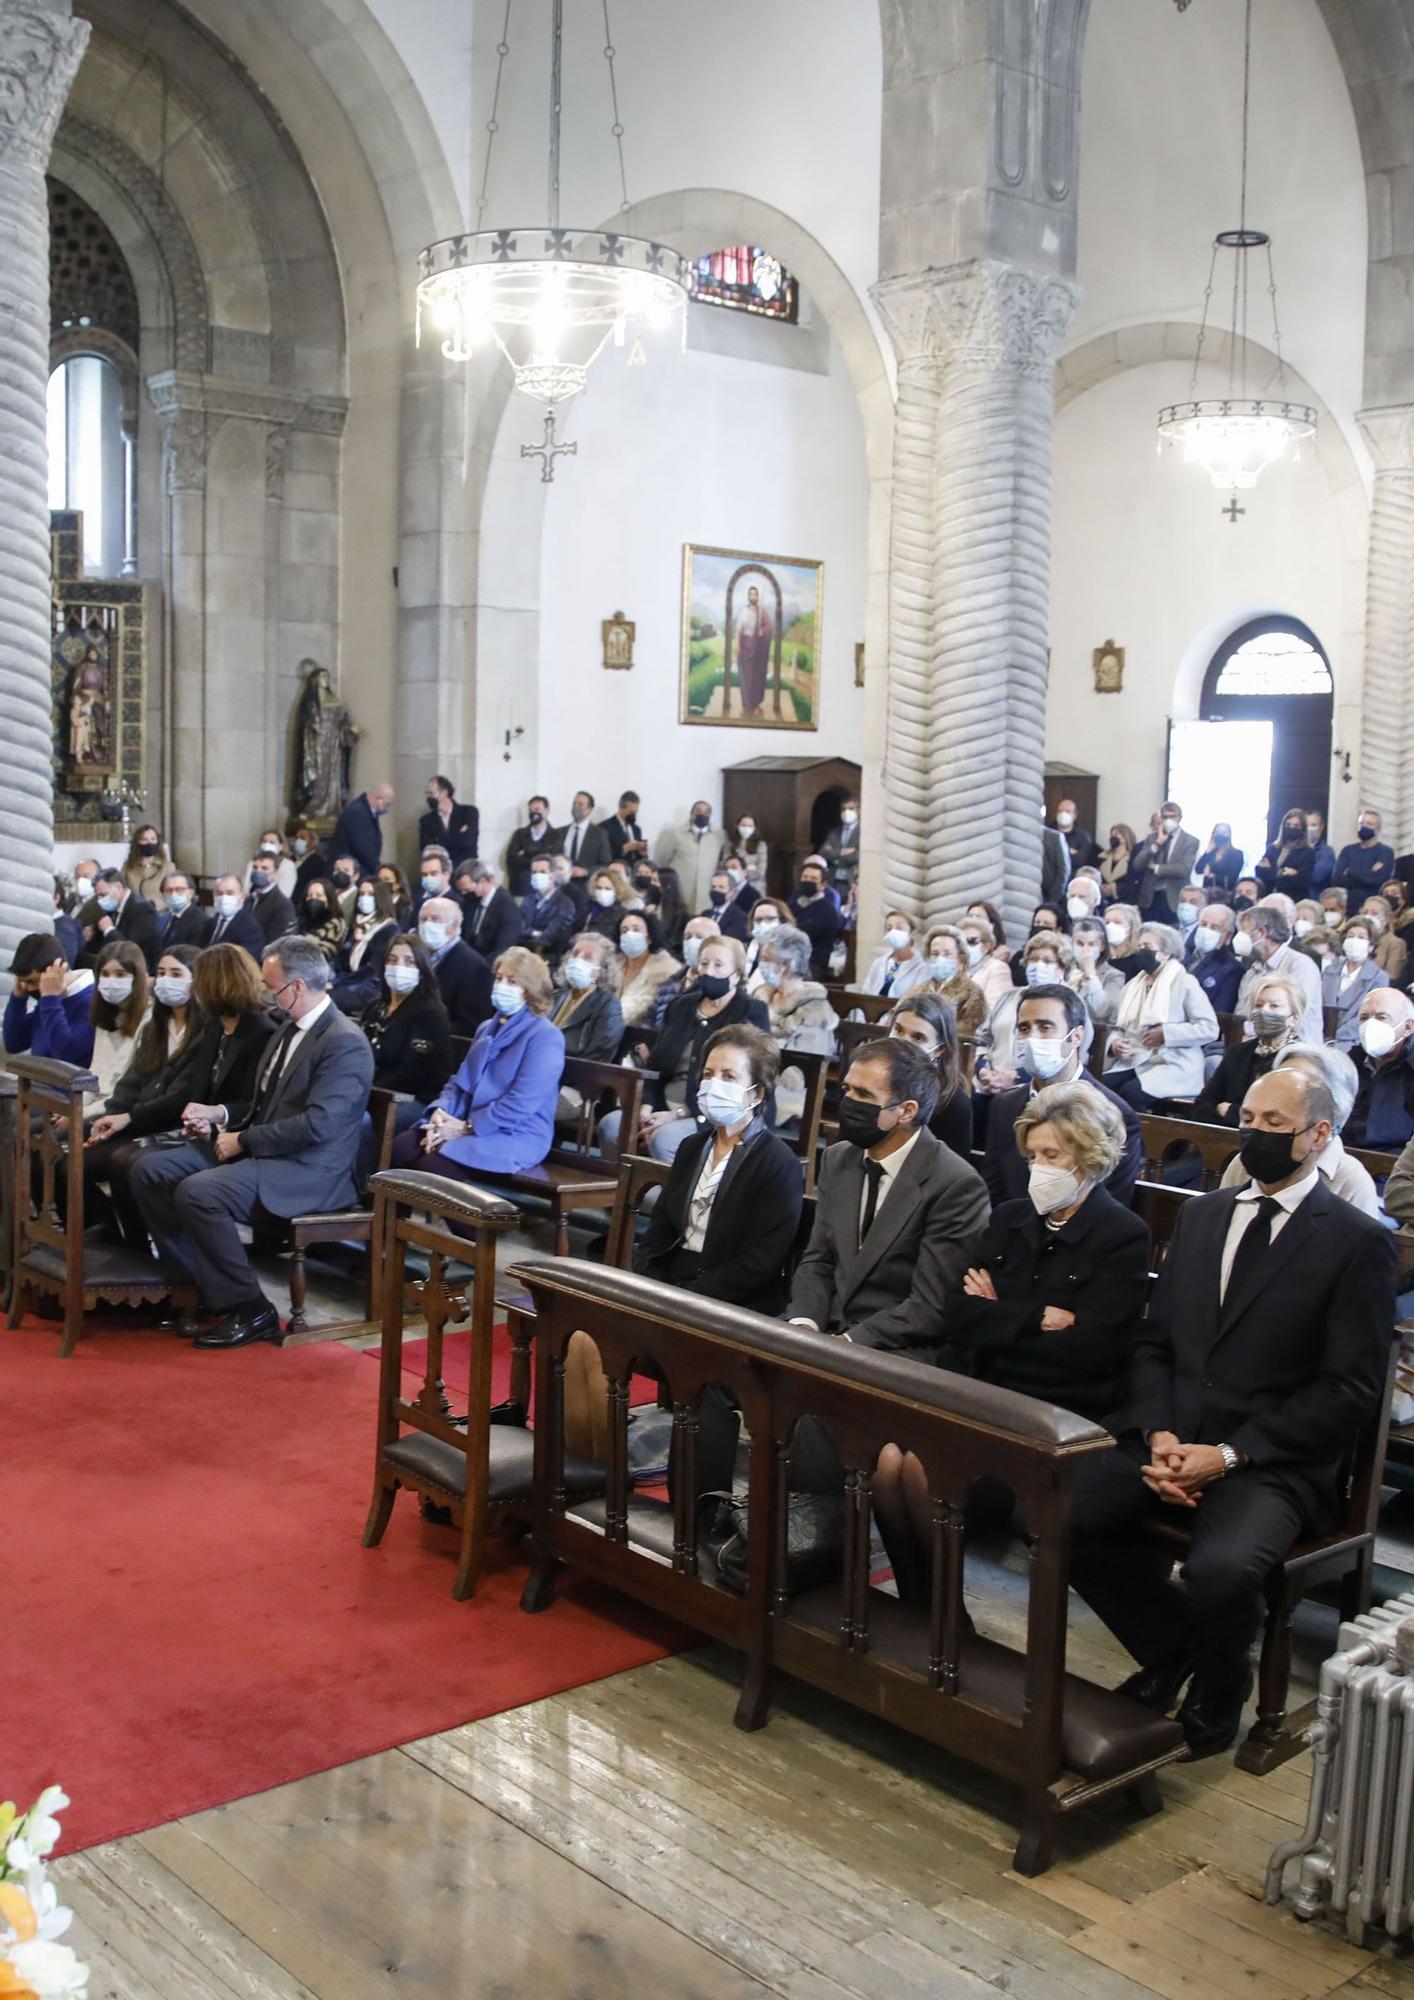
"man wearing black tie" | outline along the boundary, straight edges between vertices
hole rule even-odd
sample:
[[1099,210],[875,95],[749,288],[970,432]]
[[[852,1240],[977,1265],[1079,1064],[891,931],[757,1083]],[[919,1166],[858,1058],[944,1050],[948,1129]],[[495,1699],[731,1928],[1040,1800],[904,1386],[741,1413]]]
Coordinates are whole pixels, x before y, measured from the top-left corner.
[[500,884],[499,870],[491,862],[475,861],[458,868],[454,878],[456,890],[461,896],[464,913],[461,934],[463,941],[477,951],[488,964],[492,964],[501,953],[520,942],[523,928],[519,909],[515,901]]
[[[1380,1408],[1394,1333],[1396,1256],[1393,1236],[1324,1186],[1316,1169],[1334,1129],[1335,1106],[1325,1083],[1306,1071],[1283,1067],[1254,1082],[1241,1109],[1241,1155],[1252,1181],[1243,1188],[1193,1198],[1181,1210],[1148,1321],[1136,1331],[1125,1404],[1109,1424],[1120,1448],[1082,1464],[1077,1484],[1071,1581],[1141,1664],[1123,1691],[1166,1713],[1192,1681],[1178,1718],[1195,1757],[1224,1749],[1235,1739],[1252,1681],[1250,1647],[1261,1621],[1263,1581],[1297,1538],[1328,1532],[1337,1517],[1340,1473],[1354,1441]],[[1143,1533],[1149,1520],[1178,1519],[1192,1531],[1180,1589],[1172,1578],[1173,1549]]]
[[616,814],[603,824],[612,860],[626,862],[631,866],[633,862],[647,853],[647,844],[637,817],[641,801],[636,793],[629,791],[621,795]]
[[219,943],[242,946],[258,963],[265,948],[265,940],[255,912],[247,903],[239,877],[230,875],[218,878],[214,885],[212,914],[202,941],[203,948]]
[[613,857],[606,829],[593,822],[590,816],[594,807],[593,795],[581,790],[574,795],[570,822],[556,834],[560,850],[570,863],[570,874],[576,882],[585,883],[590,874],[608,866]]
[[163,1265],[175,1280],[196,1281],[203,1306],[222,1317],[196,1340],[201,1348],[231,1348],[280,1337],[279,1313],[263,1295],[237,1230],[241,1224],[351,1208],[356,1198],[353,1169],[373,1075],[372,1049],[363,1031],[332,1006],[327,992],[333,969],[314,940],[296,936],[281,939],[264,955],[263,982],[285,1020],[261,1065],[250,1104],[187,1105],[182,1120],[189,1144],[145,1152],[130,1175],[132,1191]]

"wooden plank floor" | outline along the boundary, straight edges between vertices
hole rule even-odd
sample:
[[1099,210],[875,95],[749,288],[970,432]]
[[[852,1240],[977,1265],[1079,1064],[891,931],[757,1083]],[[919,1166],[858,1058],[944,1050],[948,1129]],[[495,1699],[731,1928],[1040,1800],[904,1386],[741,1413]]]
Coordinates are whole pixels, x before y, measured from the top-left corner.
[[1136,1825],[1118,1808],[1063,1832],[1056,1867],[1032,1882],[1012,1876],[1010,1799],[984,1776],[810,1690],[786,1683],[769,1727],[749,1737],[732,1730],[733,1662],[709,1647],[61,1861],[57,1881],[77,1914],[74,1942],[95,1968],[92,2000],[384,2000],[393,1994],[590,2000],[626,1993],[739,2000],[769,1992],[797,2000],[933,2000],[1002,1993],[1024,2000],[1296,1999],[1340,1993],[1414,1996],[1414,1960],[1354,1951],[1335,1927],[1305,1925],[1256,1901],[1268,1850],[1304,1817],[1305,1760],[1258,1780],[1221,1759],[1164,1773],[1165,1813]]

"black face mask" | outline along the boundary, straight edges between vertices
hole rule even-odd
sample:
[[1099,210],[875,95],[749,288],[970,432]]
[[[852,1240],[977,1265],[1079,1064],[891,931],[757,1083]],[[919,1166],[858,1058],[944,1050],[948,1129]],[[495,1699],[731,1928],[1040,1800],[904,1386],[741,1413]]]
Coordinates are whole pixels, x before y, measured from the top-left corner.
[[1234,897],[1233,909],[1238,912],[1247,911],[1254,907],[1254,899],[1248,896]]
[[697,990],[701,996],[709,1000],[718,1000],[726,997],[732,988],[731,976],[702,974],[697,979]]
[[152,841],[138,842],[137,849],[138,854],[144,857],[152,857],[157,855],[161,849],[159,843]]
[[1299,1163],[1295,1160],[1292,1141],[1309,1127],[1292,1132],[1273,1132],[1252,1128],[1242,1131],[1239,1140],[1239,1152],[1242,1163],[1254,1181],[1267,1185],[1283,1181],[1296,1172]]
[[1137,972],[1151,974],[1157,971],[1160,962],[1157,955],[1151,948],[1141,948],[1130,955],[1129,963]]
[[1283,830],[1283,836],[1286,841],[1296,843],[1303,843],[1306,837],[1304,826],[1299,824],[1287,824]]
[[304,904],[304,913],[307,920],[317,923],[321,922],[327,917],[328,907],[324,899],[307,899]]
[[845,1097],[841,1101],[839,1109],[839,1129],[843,1139],[865,1150],[877,1145],[890,1135],[880,1126],[880,1111],[886,1108]]
[[336,888],[341,892],[345,892],[352,887],[352,879],[347,870],[336,870],[331,878]]
[[710,824],[710,815],[699,814],[693,814],[692,824],[698,831],[705,830]]
[[653,879],[650,874],[639,874],[634,877],[634,884],[641,892],[654,887]]
[[718,890],[711,890],[709,898],[712,908],[721,908],[727,900],[725,892]]
[[1368,827],[1359,827],[1357,830],[1358,838],[1362,841],[1372,841],[1375,837],[1375,829]]
[[813,881],[802,877],[797,884],[797,893],[804,898],[810,898],[819,893],[819,886]]

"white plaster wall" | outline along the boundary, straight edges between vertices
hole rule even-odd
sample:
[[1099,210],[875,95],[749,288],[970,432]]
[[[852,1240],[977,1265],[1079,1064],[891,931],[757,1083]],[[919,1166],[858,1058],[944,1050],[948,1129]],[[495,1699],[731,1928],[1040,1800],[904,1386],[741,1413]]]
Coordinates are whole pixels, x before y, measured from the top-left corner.
[[[1180,15],[1169,0],[1092,0],[1083,65],[1078,270],[1085,291],[1069,337],[1073,349],[1103,331],[1151,321],[1200,320],[1212,238],[1237,223],[1243,18],[1241,0],[1201,0]],[[1364,177],[1352,106],[1339,62],[1314,0],[1254,0],[1248,219],[1271,234],[1284,346],[1293,365],[1313,384],[1364,460],[1353,420],[1361,390],[1367,245]],[[1253,253],[1249,327],[1252,339],[1271,345],[1265,264]],[[1232,252],[1221,252],[1218,271],[1230,290],[1213,305],[1230,325]]]
[[[495,627],[483,616],[477,698],[488,723],[478,764],[478,797],[488,845],[502,848],[531,789],[545,789],[560,820],[575,788],[588,787],[603,817],[626,786],[640,791],[653,837],[703,795],[720,808],[721,767],[759,755],[861,756],[865,695],[854,687],[854,646],[865,634],[868,485],[862,422],[850,380],[836,349],[828,376],[811,375],[700,352],[655,355],[648,368],[626,370],[620,357],[606,357],[570,421],[579,456],[561,464],[548,498],[543,550],[521,552],[540,567],[539,672],[533,614],[515,617],[516,555],[504,551],[507,611]],[[678,718],[682,548],[689,541],[825,562],[824,652],[819,730],[813,732],[680,726]],[[536,477],[510,455],[537,429],[533,413],[511,410],[488,497],[488,525],[495,521],[497,482]],[[603,669],[600,622],[619,608],[637,622],[636,666],[630,673]],[[504,730],[526,730],[504,761]]]
[[[1172,362],[1129,370],[1091,388],[1061,411],[1057,419],[1051,616],[1052,654],[1047,723],[1047,756],[1100,773],[1100,820],[1142,826],[1164,795],[1167,718],[1193,715],[1202,671],[1220,639],[1250,616],[1276,611],[1304,620],[1320,638],[1331,660],[1336,686],[1336,743],[1348,742],[1351,704],[1357,700],[1363,614],[1360,490],[1337,497],[1314,455],[1266,479],[1255,492],[1240,497],[1248,513],[1233,526],[1219,512],[1224,502],[1198,467],[1185,467],[1177,453],[1156,454],[1153,426],[1155,408],[1183,393],[1188,365]],[[1092,652],[1109,637],[1127,649],[1125,687],[1119,696],[1094,693]],[[1330,809],[1337,828],[1354,812],[1345,787],[1333,786]]]

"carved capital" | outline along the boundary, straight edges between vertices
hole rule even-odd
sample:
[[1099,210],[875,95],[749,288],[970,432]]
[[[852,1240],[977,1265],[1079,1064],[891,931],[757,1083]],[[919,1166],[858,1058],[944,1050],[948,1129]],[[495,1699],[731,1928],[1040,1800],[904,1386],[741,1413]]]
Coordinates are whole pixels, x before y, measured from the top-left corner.
[[975,259],[933,274],[933,307],[937,346],[945,365],[1048,381],[1082,289],[1073,281],[991,259]]
[[932,274],[886,279],[873,286],[871,294],[888,333],[901,369],[918,362],[935,360],[938,352],[935,326],[933,322],[933,297]]
[[149,378],[148,391],[162,425],[165,459],[166,485],[168,493],[203,489],[205,483],[209,428],[206,409],[185,394],[183,379],[170,373]]
[[90,35],[89,25],[36,0],[8,0],[0,15],[0,166],[27,166],[42,170],[47,166],[54,135],[72,82]]
[[267,500],[279,503],[284,499],[286,462],[291,433],[289,424],[272,424],[266,433],[265,456],[265,483]]
[[1395,405],[1363,410],[1357,413],[1357,421],[1371,454],[1377,473],[1414,473],[1414,405]]

